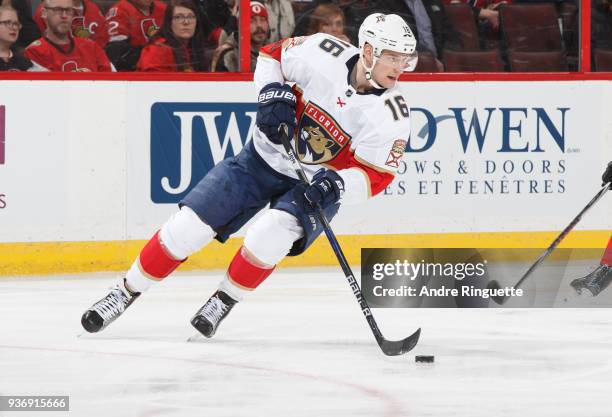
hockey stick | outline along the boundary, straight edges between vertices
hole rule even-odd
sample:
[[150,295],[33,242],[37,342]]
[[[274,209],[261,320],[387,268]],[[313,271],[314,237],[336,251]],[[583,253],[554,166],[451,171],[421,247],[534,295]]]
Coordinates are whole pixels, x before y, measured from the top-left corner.
[[[350,286],[373,333],[379,346],[385,355],[390,356],[394,356],[403,354],[413,349],[418,342],[421,330],[420,328],[410,336],[402,340],[392,341],[385,339],[381,332],[365,299],[342,250],[319,204],[314,207],[317,218],[323,226],[324,231],[346,277]],[[301,182],[307,185],[310,183],[303,170],[299,161],[296,157],[294,150],[291,145],[286,124],[281,124],[279,131],[281,140],[293,168]]]
[[[512,288],[516,289],[520,287],[522,284],[532,273],[552,252],[578,223],[586,212],[598,202],[611,186],[611,183],[607,183],[603,187],[594,197],[580,212],[572,221],[557,237],[552,243],[540,256],[535,262]],[[492,280],[486,287],[492,290],[498,290],[502,288],[497,280]],[[492,299],[498,304],[502,305],[507,301],[508,297],[506,296],[493,296]]]

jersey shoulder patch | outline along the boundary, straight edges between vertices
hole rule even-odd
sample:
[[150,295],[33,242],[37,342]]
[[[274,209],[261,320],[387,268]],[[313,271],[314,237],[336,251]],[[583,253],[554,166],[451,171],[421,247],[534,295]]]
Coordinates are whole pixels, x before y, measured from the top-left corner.
[[385,166],[398,170],[401,159],[403,156],[406,148],[407,142],[405,139],[395,139],[393,142],[385,163]]
[[283,41],[282,42],[282,49],[285,51],[291,48],[298,46],[302,44],[306,41],[308,37],[306,36],[300,36],[298,37],[288,38]]
[[38,47],[42,45],[42,43],[40,39],[37,39],[29,44],[27,48],[33,48]]

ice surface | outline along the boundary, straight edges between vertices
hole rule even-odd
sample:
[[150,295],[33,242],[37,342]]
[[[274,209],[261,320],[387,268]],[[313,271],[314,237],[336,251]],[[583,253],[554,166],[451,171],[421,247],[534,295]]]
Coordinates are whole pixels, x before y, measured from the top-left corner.
[[[342,273],[338,269],[278,270],[256,292],[234,309],[213,339],[185,342],[194,332],[188,320],[215,289],[222,273],[178,274],[157,285],[132,305],[124,315],[100,334],[81,336],[80,315],[114,283],[116,274],[0,279],[0,394],[5,395],[69,395],[71,412],[52,415],[95,417],[212,416],[216,417],[299,416],[470,416],[612,416],[612,309],[375,309],[374,314],[387,339],[405,338],[420,326],[423,330],[420,343],[411,353],[398,357],[384,357],[376,344]],[[414,364],[416,354],[435,355],[435,365]],[[4,413],[0,415],[23,417],[42,413]]]

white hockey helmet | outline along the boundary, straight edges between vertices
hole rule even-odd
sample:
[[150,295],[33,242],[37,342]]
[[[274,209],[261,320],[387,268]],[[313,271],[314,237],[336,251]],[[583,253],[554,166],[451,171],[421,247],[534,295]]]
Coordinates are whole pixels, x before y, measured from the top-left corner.
[[368,16],[361,25],[358,33],[359,47],[363,56],[364,47],[366,43],[370,44],[373,48],[374,62],[370,68],[366,68],[362,58],[363,64],[366,70],[366,77],[375,87],[380,88],[371,78],[371,71],[375,64],[377,59],[381,56],[383,50],[387,50],[407,55],[406,66],[402,69],[405,71],[413,71],[416,66],[418,58],[416,50],[417,42],[410,28],[403,18],[395,14],[389,14],[375,13]]

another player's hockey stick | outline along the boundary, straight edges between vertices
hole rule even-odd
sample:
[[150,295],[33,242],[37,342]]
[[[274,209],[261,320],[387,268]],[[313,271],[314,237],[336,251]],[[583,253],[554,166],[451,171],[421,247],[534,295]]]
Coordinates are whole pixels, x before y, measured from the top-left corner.
[[[520,287],[522,284],[533,272],[552,252],[561,242],[578,223],[586,212],[598,202],[611,186],[611,183],[607,183],[580,212],[572,221],[557,237],[552,243],[540,256],[535,262],[512,288],[516,289]],[[502,305],[507,301],[508,297],[506,296],[493,296],[492,299],[498,304]],[[494,290],[499,290],[501,287],[498,281],[494,280],[488,283],[487,288]]]
[[[388,356],[394,356],[403,354],[413,349],[418,342],[421,330],[420,328],[410,336],[402,340],[392,341],[385,339],[380,330],[355,278],[343,252],[325,216],[321,207],[317,204],[315,208],[315,214],[323,226],[324,231],[354,294],[369,325],[383,353]],[[294,170],[301,181],[306,184],[310,183],[303,170],[299,161],[296,156],[287,133],[287,126],[282,124],[279,130],[282,143],[288,156]]]

